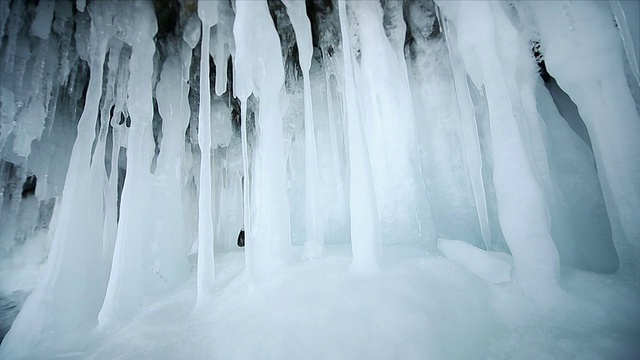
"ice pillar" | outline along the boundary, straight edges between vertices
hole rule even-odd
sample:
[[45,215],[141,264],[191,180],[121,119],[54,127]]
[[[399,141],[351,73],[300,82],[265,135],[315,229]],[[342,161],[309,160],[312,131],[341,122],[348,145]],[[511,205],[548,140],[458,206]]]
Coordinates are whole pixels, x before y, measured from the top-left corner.
[[303,72],[304,90],[304,115],[305,137],[305,172],[306,204],[305,209],[307,242],[319,244],[324,247],[324,233],[322,225],[322,215],[318,204],[318,174],[317,151],[311,92],[311,84],[309,74],[313,52],[311,25],[306,13],[305,3],[296,1],[287,0],[283,1],[287,8],[288,14],[295,31],[298,47],[300,63]]
[[613,21],[613,15],[608,3],[595,1],[574,2],[533,2],[527,5],[531,6],[538,24],[545,61],[548,71],[576,104],[589,132],[606,206],[611,222],[614,242],[620,259],[620,272],[627,276],[640,277],[640,267],[636,264],[640,258],[640,222],[637,218],[640,207],[640,141],[640,117],[625,76],[622,58],[623,47]]
[[366,273],[377,270],[377,263],[379,242],[377,229],[379,224],[376,200],[368,148],[360,114],[354,74],[354,58],[352,53],[345,1],[339,0],[339,6],[342,46],[344,58],[345,92],[345,102],[348,130],[350,182],[350,207],[352,258],[351,270],[357,273]]
[[[244,188],[245,194],[250,193],[252,208],[244,211],[251,211],[251,225],[245,223],[246,237],[246,265],[254,276],[265,276],[280,266],[287,257],[291,242],[289,206],[287,200],[285,157],[284,157],[282,113],[280,107],[280,96],[284,83],[284,69],[280,52],[280,40],[270,15],[266,1],[236,2],[236,19],[234,25],[234,36],[236,43],[236,53],[234,59],[235,75],[235,91],[242,104],[243,146],[246,150],[246,102],[252,93],[256,94],[259,103],[256,117],[257,145],[254,151],[254,159],[252,179],[252,190]],[[247,170],[244,175],[246,180],[249,175]],[[245,164],[248,161],[245,149]]]
[[451,3],[438,2],[447,18],[455,23],[458,50],[469,74],[476,86],[485,85],[489,112],[494,166],[493,177],[497,200],[499,222],[507,243],[514,258],[514,278],[527,288],[533,289],[556,283],[559,269],[558,253],[551,237],[547,205],[540,185],[536,182],[530,162],[527,156],[515,117],[507,80],[503,69],[514,68],[519,48],[515,40],[519,36],[498,4],[481,1]]
[[215,275],[214,252],[214,230],[212,208],[211,143],[211,136],[210,109],[211,103],[209,71],[209,54],[210,28],[218,21],[217,10],[217,2],[199,0],[198,5],[198,14],[202,22],[201,56],[200,69],[200,92],[198,142],[201,150],[199,191],[198,196],[198,249],[197,286],[198,302],[202,301],[203,297],[213,285]]

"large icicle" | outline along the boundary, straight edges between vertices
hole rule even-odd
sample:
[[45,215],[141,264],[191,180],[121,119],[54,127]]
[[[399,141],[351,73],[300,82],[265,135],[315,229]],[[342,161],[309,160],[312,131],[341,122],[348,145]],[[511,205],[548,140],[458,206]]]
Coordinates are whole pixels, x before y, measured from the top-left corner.
[[187,252],[182,240],[186,233],[184,228],[185,224],[183,209],[183,196],[182,185],[185,145],[185,132],[189,121],[190,109],[187,98],[187,80],[182,78],[183,68],[180,57],[176,54],[172,54],[164,61],[160,80],[156,88],[156,95],[159,113],[162,118],[162,140],[160,152],[158,156],[156,170],[153,176],[154,196],[152,201],[154,212],[153,238],[154,242],[152,246],[153,271],[157,276],[153,278],[159,288],[176,286],[180,281],[185,279],[188,273]]
[[352,259],[351,270],[357,273],[365,273],[377,271],[379,241],[378,236],[378,214],[370,160],[359,108],[354,71],[354,58],[352,54],[346,4],[345,0],[339,0],[339,6],[342,46],[344,58],[345,92],[345,104],[347,117],[349,152],[350,182],[350,208]]
[[477,121],[475,118],[474,107],[469,92],[468,84],[464,67],[460,62],[455,42],[455,38],[451,36],[450,30],[447,22],[443,21],[442,26],[446,34],[448,50],[454,80],[454,84],[460,116],[463,139],[467,165],[474,195],[475,204],[481,231],[486,250],[492,250],[492,242],[486,196],[484,186],[482,175],[482,157],[477,126]]
[[362,122],[366,137],[380,220],[381,241],[385,243],[410,242],[421,241],[435,246],[435,233],[429,216],[428,203],[419,164],[412,96],[410,91],[403,47],[406,30],[402,17],[400,4],[392,2],[386,4],[389,11],[387,19],[388,25],[387,30],[383,25],[383,12],[378,1],[358,1],[349,4],[348,8],[353,12],[358,29],[356,34],[359,40],[360,58],[356,73],[356,84],[361,106]]
[[640,141],[640,116],[625,77],[622,58],[623,48],[620,37],[615,28],[610,7],[606,2],[581,1],[572,3],[534,2],[525,5],[531,6],[538,24],[545,61],[548,71],[557,80],[558,84],[575,102],[586,125],[590,136],[607,209],[611,222],[614,242],[620,258],[620,273],[640,279],[640,266],[636,265],[640,257],[640,223],[637,218],[640,207]]
[[113,14],[112,3],[96,2],[91,10],[92,17],[90,35],[91,40],[90,53],[91,74],[87,91],[84,110],[78,124],[78,134],[72,152],[63,193],[63,200],[58,210],[57,221],[45,277],[24,304],[10,331],[2,342],[2,351],[13,356],[31,348],[26,342],[37,342],[42,334],[49,331],[64,331],[82,326],[95,324],[104,294],[105,288],[102,260],[102,242],[98,240],[102,235],[102,192],[90,188],[90,176],[91,150],[95,137],[95,131],[102,89],[103,69],[109,38],[113,32],[111,21]]
[[151,179],[150,168],[154,150],[152,130],[153,107],[152,97],[153,58],[155,51],[155,44],[153,39],[157,31],[156,20],[152,5],[147,2],[134,2],[128,12],[123,15],[125,41],[131,45],[130,76],[127,86],[127,106],[131,120],[127,151],[127,171],[121,199],[120,216],[109,283],[102,308],[99,315],[99,321],[102,326],[113,321],[122,321],[138,307],[149,292],[151,275],[158,276],[151,272],[150,259],[148,255],[149,245],[146,241],[153,219],[147,208],[152,196],[149,185]]
[[234,52],[233,29],[233,11],[230,6],[230,2],[221,1],[217,3],[217,22],[212,30],[211,45],[209,50],[213,58],[216,65],[215,86],[215,91],[216,95],[221,96],[227,89],[227,71],[229,56]]
[[297,1],[285,0],[284,3],[295,32],[298,48],[300,65],[303,71],[304,93],[305,162],[305,172],[306,204],[305,204],[307,248],[315,248],[314,243],[324,247],[324,231],[322,225],[322,216],[318,202],[318,170],[317,151],[311,92],[311,84],[309,74],[313,52],[311,25],[306,13],[305,3]]
[[[256,118],[257,146],[254,152],[254,172],[252,176],[252,189],[244,189],[246,195],[248,191],[251,195],[252,209],[244,209],[253,212],[250,227],[250,233],[246,233],[246,266],[253,275],[265,276],[280,266],[288,255],[291,242],[289,203],[283,200],[287,198],[282,115],[280,107],[280,96],[284,83],[284,69],[280,52],[280,42],[267,5],[266,1],[236,2],[236,19],[234,25],[234,36],[236,44],[234,87],[242,105],[243,147],[246,147],[246,102],[253,92],[259,100],[258,110]],[[245,170],[245,185],[248,174]],[[246,150],[245,155],[245,165],[247,161]]]
[[[438,2],[446,16],[456,24],[458,49],[471,78],[477,87],[484,83],[489,108],[494,169],[493,176],[498,206],[498,215],[501,227],[514,259],[514,278],[527,288],[534,289],[555,285],[559,272],[559,263],[558,254],[550,234],[550,227],[547,208],[542,190],[536,181],[529,160],[525,151],[511,104],[511,97],[502,67],[514,67],[518,57],[512,54],[520,49],[513,44],[513,39],[517,37],[517,33],[498,4],[493,4],[483,1],[449,3]],[[501,24],[498,34],[494,31]]]
[[200,69],[200,95],[198,133],[198,141],[201,152],[198,203],[198,254],[197,277],[197,302],[201,303],[208,290],[212,288],[215,275],[214,252],[214,230],[212,210],[213,195],[212,190],[211,157],[211,131],[210,110],[211,104],[210,85],[209,52],[210,28],[217,23],[218,19],[217,9],[218,3],[204,0],[199,0],[198,5],[198,14],[202,22],[201,56]]

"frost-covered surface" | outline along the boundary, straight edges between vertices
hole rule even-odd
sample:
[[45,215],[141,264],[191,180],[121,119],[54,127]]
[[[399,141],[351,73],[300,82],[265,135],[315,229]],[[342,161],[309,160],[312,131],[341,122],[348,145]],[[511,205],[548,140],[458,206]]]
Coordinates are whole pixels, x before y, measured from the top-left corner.
[[[0,358],[266,358],[496,359],[635,358],[640,350],[640,96],[638,76],[638,3],[623,1],[399,1],[288,0],[10,1],[0,1],[0,332],[3,336]],[[243,249],[236,244],[240,230],[246,235]]]

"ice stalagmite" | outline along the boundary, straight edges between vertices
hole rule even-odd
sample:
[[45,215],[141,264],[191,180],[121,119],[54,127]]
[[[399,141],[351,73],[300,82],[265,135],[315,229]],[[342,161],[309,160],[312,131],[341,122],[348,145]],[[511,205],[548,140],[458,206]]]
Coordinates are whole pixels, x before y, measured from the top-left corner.
[[354,70],[355,64],[350,41],[350,33],[347,15],[346,1],[339,0],[339,7],[341,34],[344,56],[345,102],[348,130],[350,181],[350,205],[352,260],[351,270],[357,273],[366,273],[377,270],[378,264],[378,249],[379,245],[378,232],[379,223],[375,192],[367,143],[364,132],[358,101]]
[[[541,187],[536,181],[520,135],[511,102],[511,96],[518,96],[509,94],[507,80],[501,69],[516,66],[511,62],[518,58],[512,53],[518,51],[518,46],[513,43],[517,33],[498,4],[481,1],[473,2],[439,3],[446,17],[452,20],[456,27],[456,38],[459,52],[471,78],[477,86],[485,86],[490,119],[492,150],[494,165],[493,177],[497,199],[499,222],[514,259],[514,278],[527,288],[531,289],[556,283],[559,269],[558,253],[551,237],[547,207]],[[502,24],[498,33],[494,30],[498,23]]]
[[324,247],[324,231],[322,225],[322,215],[318,201],[318,171],[317,152],[311,92],[310,70],[313,51],[311,25],[306,13],[305,3],[291,0],[283,2],[287,7],[288,14],[295,31],[299,54],[300,64],[303,71],[304,91],[305,149],[305,172],[306,204],[305,208],[306,220],[306,232],[308,247],[312,247],[314,243]]
[[540,32],[541,46],[548,71],[557,80],[558,84],[575,102],[586,125],[590,136],[607,209],[611,222],[614,242],[620,258],[620,271],[624,276],[640,277],[640,267],[636,264],[640,258],[640,223],[637,219],[640,206],[640,141],[640,116],[625,77],[622,59],[623,47],[615,26],[609,5],[603,2],[585,1],[569,3],[538,3],[524,4],[531,6]]
[[155,45],[153,38],[157,31],[156,19],[151,4],[147,2],[134,2],[129,13],[123,14],[123,28],[125,35],[124,40],[131,46],[130,77],[127,86],[127,106],[131,120],[131,126],[128,133],[127,162],[127,173],[121,199],[120,216],[109,283],[99,318],[100,323],[104,325],[114,321],[122,321],[137,308],[149,292],[150,278],[155,275],[152,271],[148,254],[151,245],[146,241],[153,218],[148,209],[148,205],[152,195],[148,185],[151,179],[150,167],[154,151],[151,121],[153,117],[152,90],[153,60]]
[[202,301],[203,297],[213,285],[215,275],[214,252],[214,230],[212,208],[212,202],[211,145],[211,116],[210,111],[211,103],[209,70],[209,54],[210,28],[218,22],[217,2],[200,0],[198,4],[198,14],[202,23],[200,78],[200,100],[198,130],[198,142],[201,150],[199,190],[198,195],[198,250],[197,283],[198,302]]
[[[246,127],[246,102],[252,93],[256,95],[259,104],[256,119],[257,143],[254,153],[254,159],[251,189],[244,188],[245,196],[250,190],[252,206],[251,212],[251,221],[246,241],[246,265],[254,275],[265,276],[280,266],[287,257],[291,242],[289,204],[282,200],[287,198],[285,160],[284,155],[282,113],[280,107],[280,96],[284,82],[284,69],[280,52],[280,41],[269,12],[266,1],[236,2],[236,19],[234,25],[234,36],[236,43],[236,51],[234,63],[236,77],[234,84],[235,92],[242,103],[242,126]],[[248,175],[245,171],[245,186]],[[247,164],[246,150],[244,155]]]
[[[91,75],[87,91],[85,107],[78,124],[78,135],[74,144],[63,194],[64,201],[60,205],[46,276],[25,303],[3,343],[2,351],[9,353],[17,353],[28,348],[23,341],[37,341],[45,331],[71,329],[96,323],[105,289],[102,256],[102,192],[91,189],[90,174],[91,150],[95,137],[95,131],[102,89],[103,69],[109,39],[114,30],[111,24],[111,18],[114,10],[111,3],[97,2],[91,10],[92,17],[90,35],[91,43],[89,56],[91,67]],[[73,312],[64,311],[73,307]]]

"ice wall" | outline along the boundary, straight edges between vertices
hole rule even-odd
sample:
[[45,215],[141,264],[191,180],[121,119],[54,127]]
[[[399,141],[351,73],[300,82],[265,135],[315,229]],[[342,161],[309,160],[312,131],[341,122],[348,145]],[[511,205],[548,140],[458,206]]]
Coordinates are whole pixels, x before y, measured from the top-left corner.
[[[452,258],[469,249],[482,260],[489,250],[513,255],[513,274],[498,277],[545,297],[559,285],[562,266],[609,273],[637,282],[640,230],[635,214],[640,210],[640,127],[636,15],[628,4],[596,2],[382,1],[168,1],[176,13],[167,13],[162,1],[12,1],[0,1],[0,260],[9,264],[34,239],[50,250],[39,284],[0,283],[0,298],[15,298],[17,291],[31,292],[0,349],[1,357],[28,356],[29,346],[54,340],[47,334],[114,325],[126,320],[148,302],[179,286],[194,286],[199,302],[215,292],[219,253],[244,251],[246,273],[256,282],[266,282],[279,271],[294,271],[295,253],[312,260],[332,243],[351,243],[353,273],[370,274],[379,271],[384,246],[409,242]],[[240,250],[235,241],[243,228],[246,246]],[[460,240],[476,247],[460,246],[437,238]],[[35,265],[42,265],[44,256],[34,256]]]

